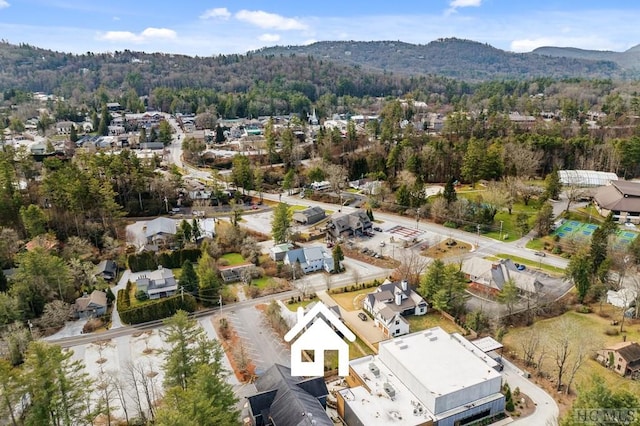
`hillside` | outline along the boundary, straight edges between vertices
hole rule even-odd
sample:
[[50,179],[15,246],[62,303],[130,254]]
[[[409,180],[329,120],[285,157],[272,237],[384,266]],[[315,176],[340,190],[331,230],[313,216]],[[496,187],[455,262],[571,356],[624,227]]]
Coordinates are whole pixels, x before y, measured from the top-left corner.
[[419,45],[395,41],[358,42],[354,41],[337,41],[319,42],[305,46],[285,46],[265,48],[252,53],[254,54],[284,56],[305,56],[309,55],[346,64],[358,65],[366,68],[406,74],[433,74],[473,81],[500,79],[518,79],[539,77],[566,78],[578,77],[589,78],[614,78],[623,76],[624,72],[619,65],[609,59],[566,57],[550,55],[546,56],[533,53],[514,53],[501,50],[486,44],[453,38],[436,40],[425,45]]
[[569,47],[556,47],[546,46],[535,49],[532,53],[535,54],[559,58],[569,58],[585,60],[604,61],[610,61],[615,63],[621,68],[623,75],[627,75],[632,78],[636,78],[640,72],[640,45],[637,45],[623,52],[588,50]]

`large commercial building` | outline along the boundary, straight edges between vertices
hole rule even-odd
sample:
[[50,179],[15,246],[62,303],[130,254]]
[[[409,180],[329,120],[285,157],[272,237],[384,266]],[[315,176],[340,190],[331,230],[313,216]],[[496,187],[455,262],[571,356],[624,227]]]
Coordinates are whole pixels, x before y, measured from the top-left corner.
[[500,366],[497,362],[459,334],[447,334],[440,326],[379,343],[379,354],[350,361],[349,375],[346,380],[350,387],[338,392],[338,413],[348,426],[362,426],[380,424],[388,424],[407,426],[429,425],[440,426],[464,425],[480,419],[496,415],[504,411],[505,399],[502,393],[502,377],[498,370]]
[[620,222],[630,222],[636,224],[640,224],[640,182],[626,181],[611,181],[610,185],[605,186],[598,189],[594,196],[594,201],[596,208],[601,215],[606,216],[612,212],[614,220]]

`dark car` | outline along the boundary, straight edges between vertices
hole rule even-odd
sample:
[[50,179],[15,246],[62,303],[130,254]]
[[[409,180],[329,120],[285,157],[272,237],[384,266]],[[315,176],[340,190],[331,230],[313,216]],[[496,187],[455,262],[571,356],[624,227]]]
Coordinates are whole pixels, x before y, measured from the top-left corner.
[[380,227],[374,227],[373,230],[378,232],[382,232],[382,228]]
[[361,312],[359,314],[358,312],[358,317],[363,321],[367,321],[367,315]]

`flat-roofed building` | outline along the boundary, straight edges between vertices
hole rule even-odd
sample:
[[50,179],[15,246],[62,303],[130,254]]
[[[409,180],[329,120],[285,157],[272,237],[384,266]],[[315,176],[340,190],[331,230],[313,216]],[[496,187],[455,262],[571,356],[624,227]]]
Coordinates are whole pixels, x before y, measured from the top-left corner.
[[349,375],[346,380],[350,387],[338,392],[338,412],[348,426],[389,423],[408,426],[427,425],[444,426],[467,423],[504,412],[505,398],[502,392],[502,376],[498,371],[500,364],[457,333],[447,334],[440,326],[379,343],[379,354],[350,361]]

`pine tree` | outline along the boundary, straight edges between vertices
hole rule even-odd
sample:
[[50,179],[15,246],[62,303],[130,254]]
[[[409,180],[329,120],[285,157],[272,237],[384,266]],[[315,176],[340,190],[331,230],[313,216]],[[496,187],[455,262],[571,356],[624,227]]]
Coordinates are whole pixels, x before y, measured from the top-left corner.
[[190,293],[194,293],[198,287],[198,277],[196,273],[192,263],[190,260],[186,260],[182,265],[182,269],[180,277],[179,283],[184,289],[186,291]]
[[344,259],[344,254],[340,245],[341,244],[336,244],[333,249],[332,251],[332,255],[334,263],[334,271],[337,273],[342,271],[342,267],[341,263]]
[[286,242],[289,236],[289,230],[291,225],[292,215],[291,211],[287,203],[279,203],[276,207],[273,216],[272,223],[272,236],[276,244],[280,244]]

